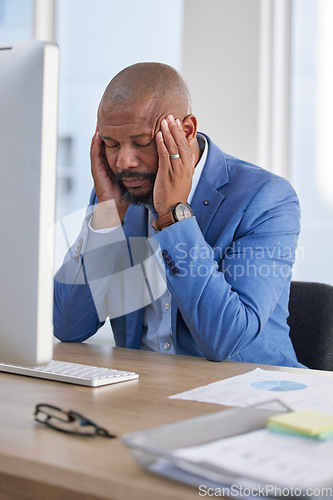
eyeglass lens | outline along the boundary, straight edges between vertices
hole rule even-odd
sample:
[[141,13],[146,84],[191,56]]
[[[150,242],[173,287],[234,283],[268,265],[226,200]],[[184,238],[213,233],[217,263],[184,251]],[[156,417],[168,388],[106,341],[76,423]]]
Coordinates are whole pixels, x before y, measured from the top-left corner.
[[52,405],[40,404],[35,407],[35,420],[42,424],[44,424],[53,429],[72,434],[77,434],[89,436],[99,435],[100,436],[113,438],[117,436],[111,434],[105,429],[101,428],[99,425],[80,414],[74,411],[65,411]]

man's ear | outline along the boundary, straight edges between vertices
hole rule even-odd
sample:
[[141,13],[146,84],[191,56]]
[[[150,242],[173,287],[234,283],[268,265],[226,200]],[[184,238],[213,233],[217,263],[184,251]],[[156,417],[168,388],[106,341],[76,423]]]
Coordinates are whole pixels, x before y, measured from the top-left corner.
[[192,114],[189,114],[183,119],[182,123],[182,127],[186,136],[187,141],[189,146],[194,142],[196,138],[197,128],[197,121],[196,117]]

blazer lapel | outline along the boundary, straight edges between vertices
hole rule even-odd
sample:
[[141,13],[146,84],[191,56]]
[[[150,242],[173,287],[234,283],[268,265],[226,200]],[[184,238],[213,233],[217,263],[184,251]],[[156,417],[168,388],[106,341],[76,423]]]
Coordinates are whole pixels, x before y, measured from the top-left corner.
[[195,192],[191,205],[202,233],[205,234],[212,219],[214,215],[220,206],[224,199],[224,195],[221,193],[213,186],[203,177],[202,177],[199,182],[198,186]]
[[229,182],[229,176],[225,157],[224,153],[211,142],[209,138],[205,136],[208,143],[208,155],[197,187],[191,204],[200,227],[203,234],[205,234],[213,217],[223,201],[225,197],[218,189]]
[[126,237],[143,237],[147,235],[148,211],[146,207],[142,205],[138,206],[130,204],[125,215],[123,227],[124,233]]

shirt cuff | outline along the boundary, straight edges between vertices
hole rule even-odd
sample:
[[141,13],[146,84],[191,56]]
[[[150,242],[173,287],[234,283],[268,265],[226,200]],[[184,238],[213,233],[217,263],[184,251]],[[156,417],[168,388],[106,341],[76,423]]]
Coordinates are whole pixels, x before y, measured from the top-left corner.
[[125,240],[125,236],[123,230],[122,225],[114,227],[96,230],[92,228],[91,224],[92,214],[88,214],[90,215],[86,219],[86,226],[88,229],[87,236],[87,240],[84,249],[84,253],[99,248],[115,243]]
[[90,231],[94,232],[92,233],[104,234],[108,234],[113,232],[117,229],[121,228],[122,226],[121,224],[117,226],[113,227],[100,229],[96,230],[91,226],[91,222],[93,217],[93,214],[91,214],[89,219],[87,220],[89,232]]

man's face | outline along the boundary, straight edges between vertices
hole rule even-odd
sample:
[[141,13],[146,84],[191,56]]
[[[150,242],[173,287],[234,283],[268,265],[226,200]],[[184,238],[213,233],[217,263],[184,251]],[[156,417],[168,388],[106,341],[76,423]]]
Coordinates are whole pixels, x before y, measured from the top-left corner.
[[147,101],[133,104],[117,104],[104,100],[100,107],[98,117],[98,126],[100,134],[104,142],[106,159],[122,191],[124,198],[131,203],[152,203],[152,193],[158,167],[158,158],[155,137],[160,127],[160,122],[167,114],[157,102],[148,98]]

